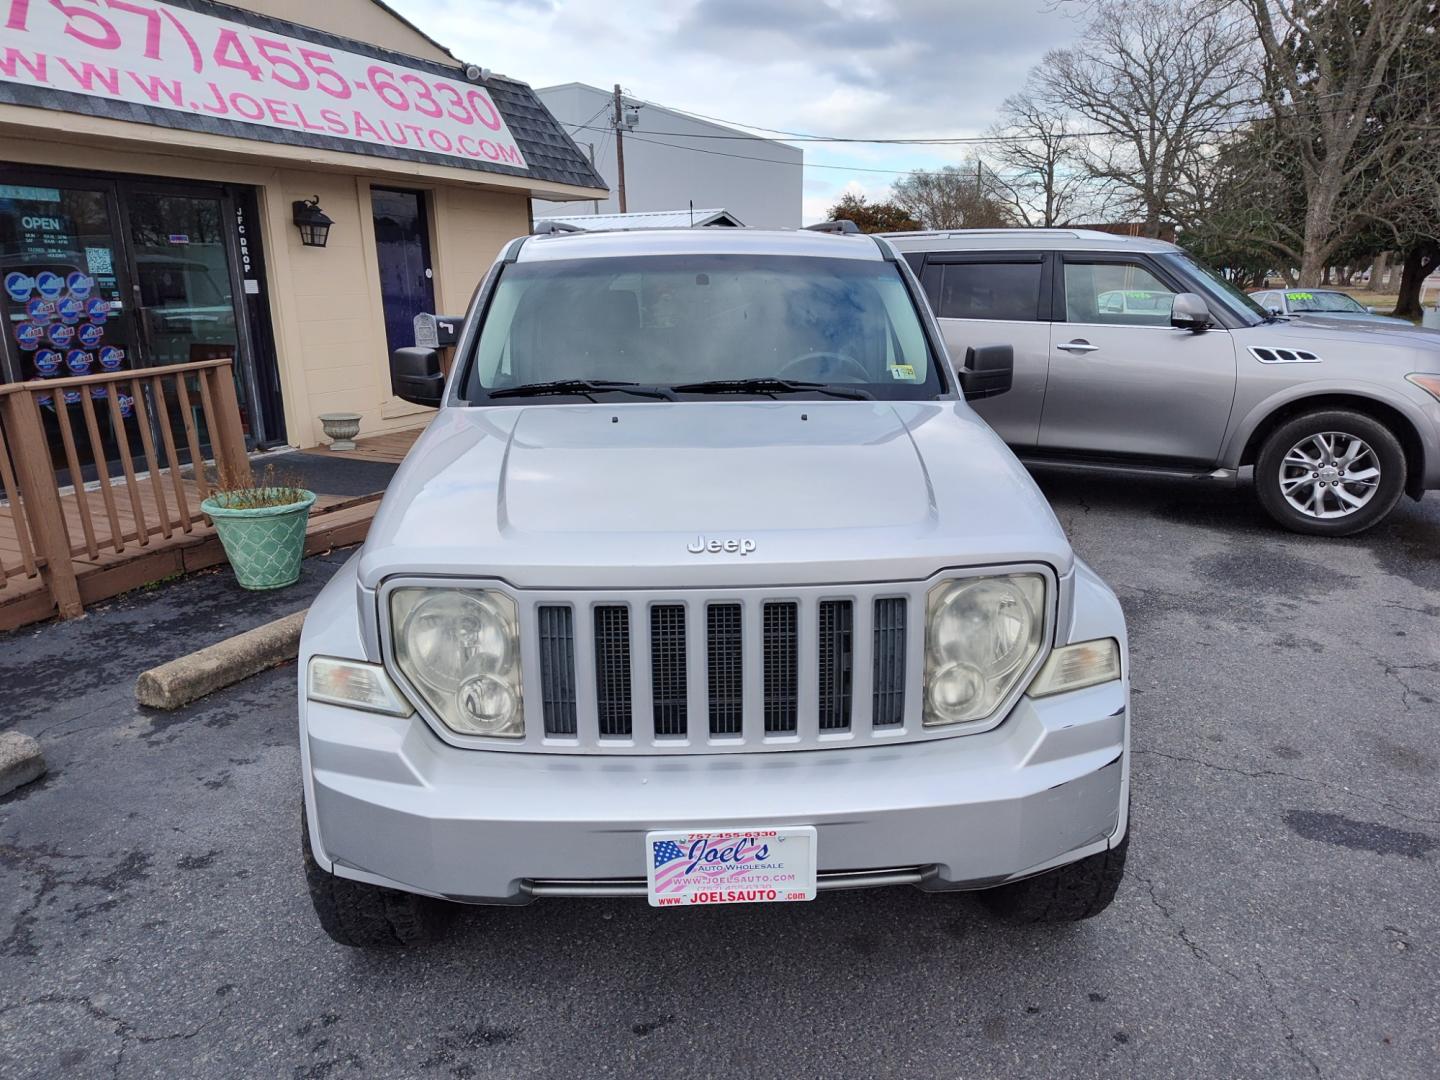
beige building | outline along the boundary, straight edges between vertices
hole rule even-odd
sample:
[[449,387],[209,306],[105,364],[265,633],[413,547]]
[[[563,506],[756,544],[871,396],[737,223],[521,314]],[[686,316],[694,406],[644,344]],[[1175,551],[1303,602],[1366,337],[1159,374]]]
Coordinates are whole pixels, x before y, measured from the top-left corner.
[[422,424],[425,412],[390,395],[388,349],[412,343],[415,313],[464,311],[481,276],[505,241],[530,230],[530,202],[604,198],[604,182],[526,84],[464,64],[376,0],[327,0],[324,4],[253,0],[239,7],[191,1],[145,5],[154,15],[72,5],[13,5],[0,48],[0,381],[19,381],[151,367],[233,354],[247,438],[253,447],[322,443],[319,413],[359,412],[364,435]]

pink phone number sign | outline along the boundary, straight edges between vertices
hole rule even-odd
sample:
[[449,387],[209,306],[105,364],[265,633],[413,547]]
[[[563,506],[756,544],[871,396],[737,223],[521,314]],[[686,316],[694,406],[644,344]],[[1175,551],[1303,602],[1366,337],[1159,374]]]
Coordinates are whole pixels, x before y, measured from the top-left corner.
[[253,124],[523,168],[527,164],[491,97],[481,87],[254,28],[171,5],[137,0],[0,0],[0,80]]

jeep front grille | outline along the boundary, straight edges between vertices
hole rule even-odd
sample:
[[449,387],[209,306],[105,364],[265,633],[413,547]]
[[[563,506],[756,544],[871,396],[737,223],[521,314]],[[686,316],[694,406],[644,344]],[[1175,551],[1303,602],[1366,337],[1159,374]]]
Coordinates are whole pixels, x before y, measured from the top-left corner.
[[[587,699],[594,704],[593,736],[600,746],[711,749],[771,741],[780,745],[852,734],[862,722],[866,733],[894,734],[906,724],[909,684],[918,675],[907,666],[908,606],[924,597],[873,596],[790,599],[667,598],[630,603],[599,602],[585,606],[539,602],[532,607],[538,632],[537,679],[545,737],[587,742],[584,715]],[[578,620],[594,625],[590,642],[577,641],[572,629]],[[576,686],[575,672],[593,670],[593,687]],[[752,708],[758,723],[746,718]]]
[[679,736],[687,733],[687,702],[685,607],[679,604],[657,604],[650,609],[652,702],[655,734],[659,736]]
[[569,606],[543,605],[536,608],[543,684],[543,716],[545,733],[553,735],[573,735],[577,733],[575,672],[573,642],[573,612]]
[[629,636],[629,607],[622,605],[605,605],[594,608],[595,639],[594,643],[597,709],[600,735],[605,736],[628,736],[632,732],[630,643]]
[[903,723],[905,699],[905,671],[906,603],[903,598],[883,598],[875,601],[873,672],[873,726],[888,727]]
[[[999,573],[1038,572],[1047,581],[1044,641],[1053,641],[1058,593],[1052,570],[1040,563],[940,573],[924,580],[826,585],[723,586],[710,589],[504,588],[517,605],[525,732],[519,740],[454,736],[419,703],[421,713],[442,738],[479,749],[558,754],[641,755],[724,754],[902,743],[952,737],[962,731],[923,727],[925,606],[930,588],[942,578]],[[1010,709],[1045,656],[1043,649],[1024,679],[990,717],[965,727],[965,733],[986,730]],[[387,609],[389,589],[434,583],[432,579],[395,578],[383,587],[379,608]],[[395,663],[388,625],[381,624],[381,646],[392,673]],[[633,778],[622,770],[613,773],[618,792]]]
[[762,620],[763,642],[762,658],[764,689],[764,730],[767,735],[794,733],[797,727],[798,689],[797,642],[797,603],[772,601],[764,603]]
[[849,600],[825,600],[819,604],[819,726],[822,731],[844,730],[850,726],[853,607]]

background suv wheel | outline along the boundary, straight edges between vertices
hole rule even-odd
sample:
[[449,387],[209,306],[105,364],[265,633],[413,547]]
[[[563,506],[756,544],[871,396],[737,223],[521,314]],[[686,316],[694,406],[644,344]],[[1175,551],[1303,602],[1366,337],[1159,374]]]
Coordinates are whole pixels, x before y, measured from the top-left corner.
[[1286,528],[1299,533],[1330,536],[1353,535],[1373,526],[1389,514],[1405,489],[1406,459],[1398,439],[1388,428],[1369,416],[1348,410],[1324,410],[1304,414],[1281,425],[1265,441],[1256,460],[1254,480],[1259,501],[1272,518]]

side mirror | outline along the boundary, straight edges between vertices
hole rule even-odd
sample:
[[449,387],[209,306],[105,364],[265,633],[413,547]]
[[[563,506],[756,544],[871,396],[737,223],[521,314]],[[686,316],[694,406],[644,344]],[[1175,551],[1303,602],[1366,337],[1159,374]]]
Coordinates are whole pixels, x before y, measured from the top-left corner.
[[967,348],[965,363],[959,373],[959,377],[963,395],[967,401],[995,396],[1009,391],[1012,387],[1014,362],[1013,347],[1008,345],[992,345]]
[[1273,315],[1277,317],[1283,316],[1284,313],[1281,307],[1274,305],[1270,305],[1267,310]]
[[438,408],[443,400],[445,377],[442,372],[439,353],[436,349],[419,347],[405,347],[394,350],[390,361],[392,393],[398,398],[419,405]]
[[1213,324],[1206,300],[1198,293],[1185,292],[1175,295],[1172,305],[1171,323],[1173,327],[1198,333],[1207,330]]
[[1369,306],[1367,305],[1365,309],[1367,313],[1374,314],[1378,311],[1375,306]]

